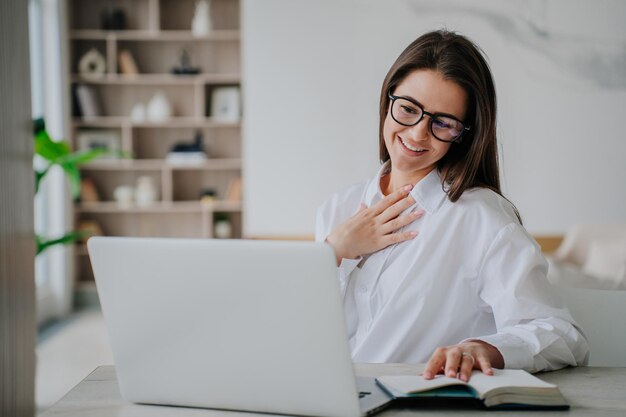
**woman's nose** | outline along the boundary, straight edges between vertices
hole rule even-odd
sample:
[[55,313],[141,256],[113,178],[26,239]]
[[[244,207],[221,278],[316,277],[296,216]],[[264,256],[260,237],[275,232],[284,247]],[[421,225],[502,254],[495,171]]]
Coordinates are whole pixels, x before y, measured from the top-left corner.
[[430,133],[428,125],[429,123],[428,116],[426,116],[415,125],[407,127],[408,138],[415,142],[418,142],[428,140],[430,137]]

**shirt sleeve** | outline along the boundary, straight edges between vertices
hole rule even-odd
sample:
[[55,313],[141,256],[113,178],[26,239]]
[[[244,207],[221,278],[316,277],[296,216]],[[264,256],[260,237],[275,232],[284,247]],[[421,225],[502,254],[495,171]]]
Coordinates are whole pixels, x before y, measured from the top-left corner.
[[498,349],[503,357],[506,368],[524,369],[530,372],[534,372],[558,369],[569,365],[574,366],[586,364],[589,354],[587,340],[556,292],[547,279],[547,263],[535,241],[519,224],[511,223],[501,229],[485,253],[478,274],[478,291],[481,299],[489,305],[493,312],[497,330],[496,334],[476,338],[492,345]]
[[[331,216],[327,213],[332,212],[332,207],[327,207],[333,202],[328,202],[318,208],[316,218],[316,225],[315,242],[324,242],[331,231],[332,223]],[[342,298],[345,294],[350,274],[355,269],[362,259],[361,257],[354,259],[350,259],[342,258],[341,262],[338,268],[339,274],[340,287]]]

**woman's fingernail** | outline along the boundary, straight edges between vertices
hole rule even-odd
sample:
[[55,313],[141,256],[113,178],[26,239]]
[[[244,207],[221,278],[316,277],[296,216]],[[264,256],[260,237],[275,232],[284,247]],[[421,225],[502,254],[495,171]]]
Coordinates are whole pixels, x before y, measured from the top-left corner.
[[449,372],[448,370],[448,376],[452,378],[456,377],[456,372],[454,370],[450,370]]
[[432,377],[432,373],[428,372],[425,372],[423,375],[424,378],[427,379],[431,379]]
[[467,382],[468,380],[467,376],[462,374],[460,377],[460,378],[463,382]]
[[413,186],[409,184],[407,185],[406,185],[403,187],[405,191],[410,191],[413,187]]

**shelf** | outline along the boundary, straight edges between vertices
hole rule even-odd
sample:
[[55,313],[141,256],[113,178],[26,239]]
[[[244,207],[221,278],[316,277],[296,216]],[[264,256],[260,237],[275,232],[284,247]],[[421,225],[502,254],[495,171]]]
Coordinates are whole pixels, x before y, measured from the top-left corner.
[[72,82],[87,84],[126,85],[184,85],[207,84],[230,84],[239,83],[241,79],[239,74],[231,74],[205,73],[204,74],[190,75],[158,74],[140,74],[134,75],[112,74],[106,74],[99,76],[86,76],[78,74],[73,74],[71,78]]
[[172,162],[161,159],[103,160],[92,162],[81,166],[81,170],[126,171],[124,170],[133,171],[158,171],[163,169],[182,170],[241,170],[242,162],[240,158],[210,158],[205,161],[200,163],[186,163]]
[[84,118],[75,118],[72,124],[76,127],[111,128],[117,127],[118,128],[124,127],[137,128],[236,128],[241,127],[241,121],[235,122],[216,121],[210,118],[182,117],[174,117],[162,122],[134,122],[128,117],[124,117],[102,116],[104,117]]
[[240,41],[240,30],[215,30],[204,36],[195,36],[191,31],[177,30],[136,30],[114,31],[92,30],[71,30],[69,34],[70,39],[75,40],[100,40],[123,41]]
[[[97,221],[105,235],[116,236],[198,238],[213,238],[215,213],[225,213],[231,223],[233,237],[243,237],[243,205],[241,201],[222,201],[228,197],[240,196],[242,185],[243,119],[218,120],[207,116],[213,114],[214,89],[224,86],[242,86],[240,0],[217,0],[211,3],[212,30],[205,36],[196,37],[190,30],[197,0],[68,0],[68,28],[64,31],[69,45],[65,68],[68,87],[72,90],[78,85],[86,85],[84,91],[92,90],[102,106],[101,117],[71,118],[71,134],[74,148],[99,145],[121,150],[136,159],[103,157],[80,166],[81,173],[92,182],[100,202],[73,203],[76,226],[83,221]],[[122,206],[115,201],[116,190],[121,186],[132,187],[142,177],[149,177],[157,192],[158,199],[154,204]],[[131,120],[130,115],[137,104],[148,105],[158,90],[166,95],[176,116],[163,121]],[[198,131],[206,142],[212,156],[193,164],[165,158],[174,145],[194,143]],[[77,294],[86,294],[85,300],[91,300],[94,286],[86,283],[94,279],[85,244],[74,247]],[[126,16],[127,30],[115,31],[101,30],[102,11],[110,7],[122,9]],[[79,70],[82,58],[93,48],[106,59],[104,73],[98,76],[86,75]],[[172,68],[182,65],[183,57],[190,66],[202,69],[200,74],[180,75],[171,73]],[[123,52],[130,54],[139,74],[122,74],[120,68],[126,68]],[[76,91],[69,91],[72,98],[68,103],[78,101]],[[210,193],[221,200],[203,201]],[[240,112],[243,97],[238,97]],[[85,201],[90,198],[85,187]]]
[[128,159],[124,160],[102,160],[86,163],[79,168],[84,171],[92,171],[96,170],[111,171],[132,171],[136,170],[141,171],[159,171],[163,168],[163,164],[162,160],[133,160]]
[[74,247],[74,249],[75,255],[80,256],[87,256],[89,255],[88,250],[86,244],[76,244]]
[[152,213],[169,214],[190,213],[213,212],[237,212],[241,211],[242,204],[238,201],[234,202],[226,201],[217,201],[206,203],[195,201],[183,201],[179,202],[160,202],[145,206],[121,206],[115,202],[83,203],[75,205],[78,213],[102,213],[113,214],[136,213]]

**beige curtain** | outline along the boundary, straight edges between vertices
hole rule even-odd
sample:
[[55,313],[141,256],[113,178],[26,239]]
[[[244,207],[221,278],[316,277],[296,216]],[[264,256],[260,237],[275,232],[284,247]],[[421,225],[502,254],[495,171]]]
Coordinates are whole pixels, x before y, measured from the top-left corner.
[[28,28],[28,0],[0,0],[0,7],[0,416],[34,416],[35,343],[36,339],[35,309],[33,210],[34,174],[32,164],[33,156],[31,116]]

